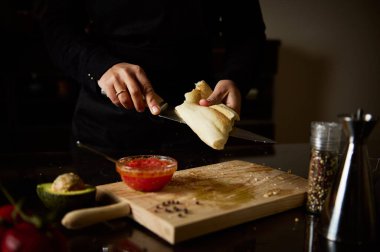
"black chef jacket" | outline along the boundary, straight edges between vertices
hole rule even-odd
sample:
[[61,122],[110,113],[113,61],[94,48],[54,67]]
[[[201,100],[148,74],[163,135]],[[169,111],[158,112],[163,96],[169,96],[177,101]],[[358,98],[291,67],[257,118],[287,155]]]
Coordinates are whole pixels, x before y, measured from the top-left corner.
[[[262,45],[265,40],[265,28],[258,1],[246,0],[222,1],[188,0],[63,0],[49,0],[41,22],[47,47],[54,61],[64,72],[82,85],[73,118],[73,135],[75,139],[106,149],[120,149],[136,146],[150,146],[189,138],[193,140],[198,138],[185,127],[168,123],[149,113],[148,109],[143,113],[116,107],[108,98],[101,94],[97,81],[114,64],[124,62],[140,65],[145,71],[155,90],[165,101],[174,106],[180,104],[184,99],[184,93],[194,88],[194,83],[200,80],[206,80],[211,86],[221,79],[233,79],[243,91],[252,84]],[[211,49],[217,44],[226,48],[225,66],[222,71],[214,73]],[[183,131],[189,136],[184,138]]]

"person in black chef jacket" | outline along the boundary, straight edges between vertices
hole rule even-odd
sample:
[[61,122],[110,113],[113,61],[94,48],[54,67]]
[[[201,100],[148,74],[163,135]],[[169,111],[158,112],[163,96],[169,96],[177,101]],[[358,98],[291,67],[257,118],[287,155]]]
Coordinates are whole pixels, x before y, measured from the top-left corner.
[[[119,0],[95,0],[91,1],[75,0],[48,0],[40,22],[48,50],[54,62],[66,74],[82,85],[73,117],[73,139],[107,150],[120,150],[137,147],[153,148],[177,141],[197,141],[198,137],[185,126],[175,124],[158,117],[160,110],[160,97],[173,106],[181,104],[184,99],[184,93],[192,90],[196,82],[204,80],[214,88],[212,95],[206,100],[200,101],[201,105],[208,105],[222,102],[240,113],[241,97],[252,85],[260,60],[260,56],[265,40],[265,26],[258,1],[250,0],[221,1],[191,0],[141,0],[137,1]],[[215,43],[220,43],[225,49],[224,65],[222,71],[214,72],[212,54]]]

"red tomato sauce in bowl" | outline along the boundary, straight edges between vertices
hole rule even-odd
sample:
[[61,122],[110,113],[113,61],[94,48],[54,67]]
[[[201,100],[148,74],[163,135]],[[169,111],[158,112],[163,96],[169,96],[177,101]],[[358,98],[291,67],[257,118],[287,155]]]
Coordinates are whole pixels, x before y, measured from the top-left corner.
[[146,191],[144,192],[159,191],[171,180],[174,173],[177,169],[177,161],[171,157],[156,155],[138,155],[126,157],[119,159],[116,165],[116,169],[124,183],[131,188],[138,191]]

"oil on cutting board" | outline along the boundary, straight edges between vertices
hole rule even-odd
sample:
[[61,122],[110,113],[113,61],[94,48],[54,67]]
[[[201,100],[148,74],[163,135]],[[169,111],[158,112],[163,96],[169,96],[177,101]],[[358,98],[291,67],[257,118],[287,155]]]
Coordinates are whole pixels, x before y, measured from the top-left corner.
[[298,176],[269,167],[244,161],[234,160],[200,167],[177,171],[174,175],[172,180],[162,191],[145,193],[131,190],[122,182],[115,183],[98,186],[98,188],[121,198],[129,203],[132,210],[131,217],[137,222],[149,229],[168,242],[172,244],[215,231],[301,206],[304,205],[307,187],[307,180]]

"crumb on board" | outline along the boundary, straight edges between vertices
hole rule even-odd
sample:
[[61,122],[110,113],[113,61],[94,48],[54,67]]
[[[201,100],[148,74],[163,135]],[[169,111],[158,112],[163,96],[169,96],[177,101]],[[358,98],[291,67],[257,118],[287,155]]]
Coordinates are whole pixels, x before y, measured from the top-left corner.
[[280,189],[272,189],[270,190],[269,190],[265,193],[264,193],[263,197],[267,198],[273,196],[278,195],[280,193]]

